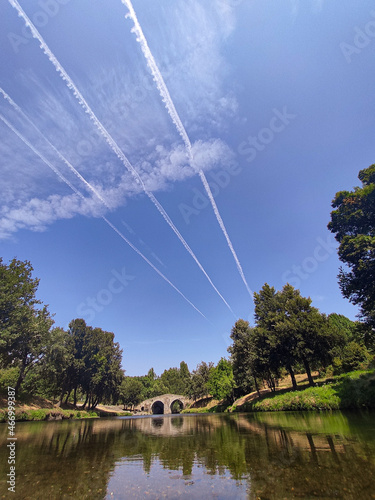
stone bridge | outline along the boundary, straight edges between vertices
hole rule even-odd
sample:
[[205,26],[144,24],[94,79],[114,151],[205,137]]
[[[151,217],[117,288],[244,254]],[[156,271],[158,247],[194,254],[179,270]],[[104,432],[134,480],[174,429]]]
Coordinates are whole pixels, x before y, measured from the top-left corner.
[[[185,408],[189,404],[193,402],[184,396],[172,394],[165,394],[163,395],[148,399],[140,403],[135,409],[137,411],[148,414],[167,414],[178,413]],[[175,401],[178,403],[174,405]],[[172,409],[173,404],[174,408]]]

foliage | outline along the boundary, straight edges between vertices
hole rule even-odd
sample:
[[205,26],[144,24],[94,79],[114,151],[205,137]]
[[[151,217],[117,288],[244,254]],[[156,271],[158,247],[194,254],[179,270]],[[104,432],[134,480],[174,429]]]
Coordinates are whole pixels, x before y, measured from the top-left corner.
[[[42,421],[49,420],[78,419],[96,418],[98,417],[97,413],[91,411],[65,410],[58,408],[49,409],[51,408],[43,409],[42,407],[41,409],[29,410],[16,410],[16,414],[15,417],[16,421]],[[6,411],[0,411],[0,422],[6,422],[8,418]]]
[[24,262],[14,259],[6,265],[0,257],[0,328],[1,332],[0,343],[0,367],[5,368],[16,364],[19,368],[19,375],[15,387],[17,393],[27,373],[35,367],[43,359],[48,341],[51,327],[53,322],[46,306],[37,308],[41,303],[36,297],[36,293],[39,283],[38,279],[32,277],[33,268],[28,260]]
[[363,186],[355,188],[351,191],[342,191],[337,193],[332,203],[334,209],[331,213],[331,220],[328,227],[339,243],[339,258],[347,267],[341,267],[338,275],[340,288],[344,296],[353,303],[360,306],[362,316],[371,326],[375,328],[375,163],[366,169],[360,171],[358,176]]
[[207,384],[208,389],[210,393],[215,399],[222,400],[228,400],[232,402],[234,401],[234,393],[235,383],[234,379],[232,366],[230,362],[224,358],[221,358],[216,367],[213,368],[210,372]]
[[143,387],[142,383],[138,380],[134,378],[130,377],[125,377],[122,382],[120,388],[120,396],[122,403],[126,406],[135,406],[142,401],[142,395]]
[[160,378],[161,383],[167,388],[167,393],[176,394],[184,394],[190,379],[190,373],[187,364],[183,361],[182,361],[179,368],[174,367],[164,371]]
[[367,368],[371,360],[371,356],[369,352],[365,346],[358,343],[354,341],[350,342],[343,348],[341,358],[335,358],[333,364],[335,369],[335,373],[342,373],[349,372],[355,370],[363,369]]
[[83,408],[87,407],[93,409],[102,401],[118,400],[119,390],[123,375],[121,368],[121,350],[119,344],[114,342],[114,334],[101,329],[87,326],[83,319],[75,319],[69,325],[69,331],[65,333],[60,331],[62,341],[60,354],[65,359],[66,363],[60,374],[61,389],[60,403],[66,395],[65,401],[68,401],[69,396],[73,390],[73,404],[76,405],[77,399],[77,392],[81,391],[82,395],[86,397]]
[[191,399],[197,400],[206,396],[209,395],[208,381],[209,379],[210,373],[213,368],[213,363],[211,362],[207,364],[206,362],[202,361],[196,368],[192,373],[186,390],[185,395]]
[[228,348],[228,351],[231,355],[232,366],[234,379],[239,395],[250,393],[256,383],[256,376],[254,366],[254,351],[251,339],[251,330],[248,322],[241,319],[239,319],[232,329],[230,337],[233,341],[233,345]]
[[332,382],[319,387],[310,387],[304,390],[296,391],[290,391],[279,394],[268,395],[262,398],[246,404],[240,407],[237,407],[236,411],[272,411],[329,410],[359,408],[375,408],[375,374],[373,371],[367,372],[359,371],[361,372],[352,372],[338,377]]
[[16,384],[19,376],[19,369],[16,367],[12,367],[10,368],[4,369],[0,369],[0,394],[1,394],[5,396],[8,394],[8,387],[15,387]]

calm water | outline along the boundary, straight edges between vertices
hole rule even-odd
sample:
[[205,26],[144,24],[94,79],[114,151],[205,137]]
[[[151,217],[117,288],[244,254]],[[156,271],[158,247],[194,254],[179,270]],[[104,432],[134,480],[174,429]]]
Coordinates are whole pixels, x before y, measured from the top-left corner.
[[17,423],[16,495],[7,492],[6,480],[8,451],[6,447],[7,428],[2,423],[0,429],[0,498],[31,499],[62,499],[66,498],[87,499],[254,499],[314,498],[375,499],[375,413],[284,413],[148,417],[107,419],[84,421]]

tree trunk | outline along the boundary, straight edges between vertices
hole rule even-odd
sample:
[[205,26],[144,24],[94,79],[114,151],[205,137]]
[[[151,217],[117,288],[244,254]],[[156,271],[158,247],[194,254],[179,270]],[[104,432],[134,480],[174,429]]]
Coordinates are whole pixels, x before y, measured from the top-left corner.
[[77,401],[77,387],[75,387],[74,390],[74,407],[76,407]]
[[315,384],[315,383],[312,376],[309,364],[307,360],[308,359],[303,359],[303,363],[305,368],[309,383],[310,386],[314,386]]
[[65,401],[65,404],[67,404],[69,397],[71,393],[71,389],[70,391],[68,391]]
[[294,373],[293,369],[291,365],[289,365],[288,364],[287,369],[289,373],[291,378],[292,384],[294,390],[297,390],[297,384]]
[[85,409],[86,405],[88,401],[89,396],[87,392],[85,401],[81,409]]
[[258,383],[256,378],[257,377],[253,376],[256,390],[259,397],[261,396]]
[[22,362],[18,379],[16,383],[15,390],[16,394],[18,394],[18,391],[23,381],[25,374],[25,370],[26,366],[25,362]]

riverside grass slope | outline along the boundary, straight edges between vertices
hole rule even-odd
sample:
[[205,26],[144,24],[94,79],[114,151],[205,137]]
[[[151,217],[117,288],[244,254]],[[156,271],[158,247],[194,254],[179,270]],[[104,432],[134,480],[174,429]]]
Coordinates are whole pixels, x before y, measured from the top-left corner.
[[313,387],[309,387],[294,391],[291,389],[286,389],[275,393],[271,393],[238,406],[234,405],[230,409],[230,411],[242,412],[255,411],[302,411],[331,410],[375,408],[375,370],[367,371],[356,371],[340,375],[333,378],[327,379]]
[[298,390],[294,391],[291,386],[280,389],[275,393],[267,391],[259,397],[256,393],[252,393],[239,399],[233,405],[229,405],[222,401],[206,407],[185,409],[182,413],[211,413],[234,412],[256,412],[279,411],[314,411],[356,409],[375,409],[375,369],[355,371],[316,381],[316,386],[312,387],[301,386]]

